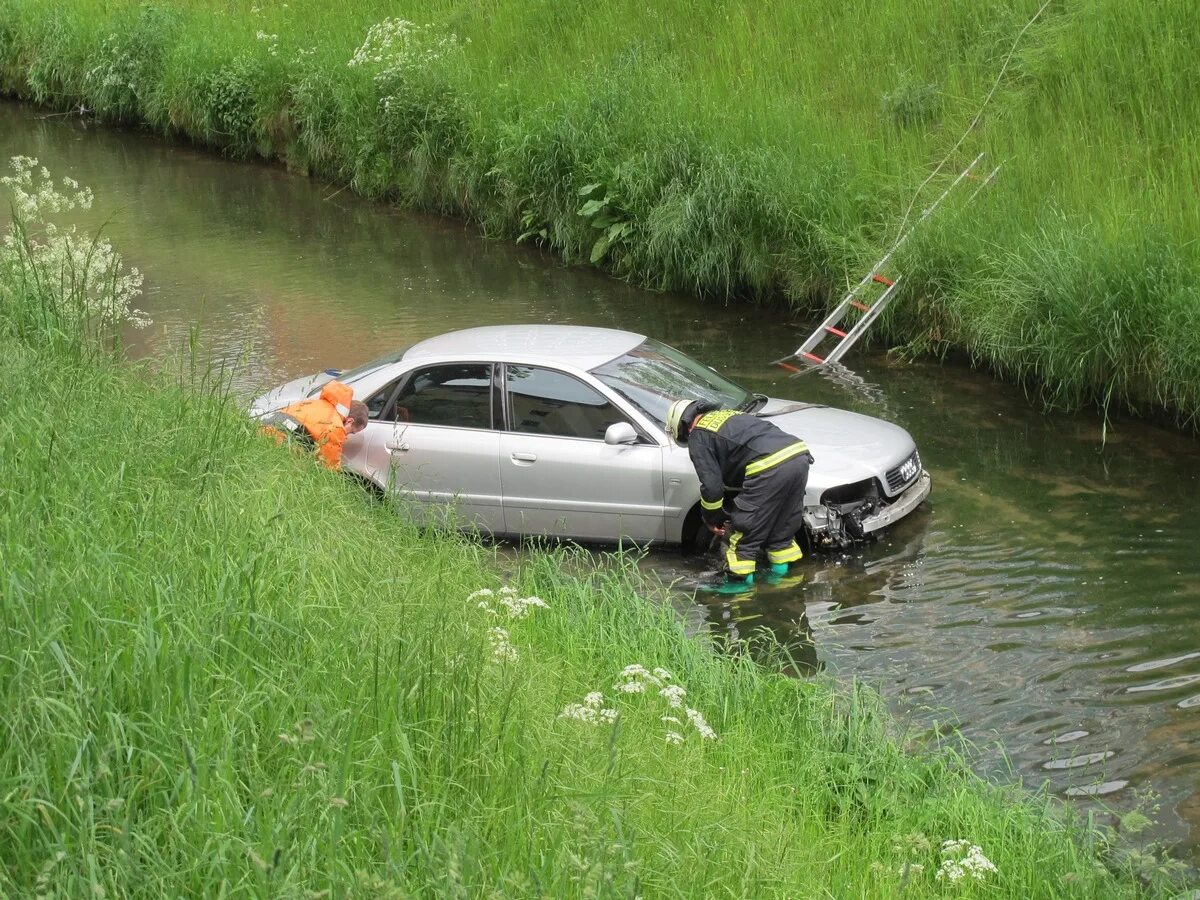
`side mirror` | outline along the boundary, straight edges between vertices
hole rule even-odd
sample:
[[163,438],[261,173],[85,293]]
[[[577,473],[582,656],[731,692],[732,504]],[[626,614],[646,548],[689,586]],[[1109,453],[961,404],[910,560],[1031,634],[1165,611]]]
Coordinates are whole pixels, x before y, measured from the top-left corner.
[[637,432],[629,422],[616,422],[608,427],[604,436],[604,442],[609,445],[616,445],[637,443],[638,437]]

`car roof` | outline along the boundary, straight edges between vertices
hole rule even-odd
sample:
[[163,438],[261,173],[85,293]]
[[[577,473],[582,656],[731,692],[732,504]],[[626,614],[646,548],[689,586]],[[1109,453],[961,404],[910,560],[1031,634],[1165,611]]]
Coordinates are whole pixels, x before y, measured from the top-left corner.
[[419,342],[408,349],[402,358],[406,361],[425,357],[477,359],[484,360],[553,363],[589,370],[632,350],[646,340],[645,335],[614,329],[587,326],[533,324],[478,327],[451,332]]

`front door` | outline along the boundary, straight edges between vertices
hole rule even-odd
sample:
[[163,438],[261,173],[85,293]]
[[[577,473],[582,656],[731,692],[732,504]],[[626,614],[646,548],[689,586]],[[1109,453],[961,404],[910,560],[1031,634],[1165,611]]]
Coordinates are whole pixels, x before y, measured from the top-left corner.
[[593,387],[568,374],[539,367],[509,365],[504,368],[508,429],[501,434],[499,459],[506,531],[517,534],[544,535],[583,540],[647,542],[664,538],[662,450],[656,443],[609,445],[603,439],[608,426],[627,418]]

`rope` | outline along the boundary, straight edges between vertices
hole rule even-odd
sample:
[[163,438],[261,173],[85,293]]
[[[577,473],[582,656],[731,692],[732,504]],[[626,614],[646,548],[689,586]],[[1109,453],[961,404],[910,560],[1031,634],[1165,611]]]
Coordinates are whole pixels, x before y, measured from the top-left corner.
[[943,158],[935,169],[922,183],[915,192],[900,222],[897,237],[890,249],[894,250],[903,239],[905,227],[917,200],[921,193],[957,151],[979,122],[986,108],[999,86],[1015,52],[1025,34],[1054,0],[1046,0],[1028,21],[1016,36],[996,78],[973,119],[952,148]]

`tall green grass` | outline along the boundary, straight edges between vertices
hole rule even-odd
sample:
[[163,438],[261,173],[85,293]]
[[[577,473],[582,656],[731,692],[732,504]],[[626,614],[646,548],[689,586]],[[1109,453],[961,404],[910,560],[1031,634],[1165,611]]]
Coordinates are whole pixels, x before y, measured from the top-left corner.
[[[73,299],[55,259],[19,243],[0,251],[0,557],[0,892],[6,896],[441,897],[870,896],[1137,897],[1153,892],[1133,856],[1115,854],[1110,834],[1072,823],[1049,799],[983,783],[949,747],[907,745],[872,693],[850,686],[773,674],[743,652],[687,636],[668,604],[648,601],[633,567],[568,552],[507,556],[458,536],[419,530],[339,477],[261,437],[211,373],[186,362],[176,368],[128,367]],[[946,839],[979,845],[997,870],[950,885],[936,877]],[[656,692],[621,692],[622,669],[635,662],[687,690],[678,710]],[[590,724],[561,714],[595,691],[613,720]],[[505,587],[546,604],[521,619],[505,613]],[[696,709],[716,733],[707,740],[683,707]]]
[[[974,2],[730,3],[717,0],[491,3],[426,0],[331,5],[317,0],[157,3],[122,0],[0,0],[0,89],[64,109],[82,106],[106,120],[139,123],[243,155],[263,155],[376,196],[467,217],[493,236],[540,241],[569,260],[594,263],[636,283],[733,299],[785,301],[806,315],[825,309],[892,241],[914,193],[975,116],[1020,33],[1041,5],[1035,0]],[[1029,385],[1048,406],[1119,405],[1193,422],[1200,407],[1200,263],[1194,238],[1200,223],[1200,143],[1191,125],[1200,113],[1200,47],[1191,0],[1166,0],[1132,9],[1123,0],[1065,0],[1051,4],[1026,33],[978,127],[946,165],[954,171],[982,149],[1006,165],[1001,176],[975,203],[948,211],[907,248],[896,267],[906,274],[902,296],[879,333],[917,352],[960,351]],[[373,25],[399,16],[419,26],[409,54],[360,67],[347,65]],[[916,200],[917,211],[946,184],[936,178]]]

